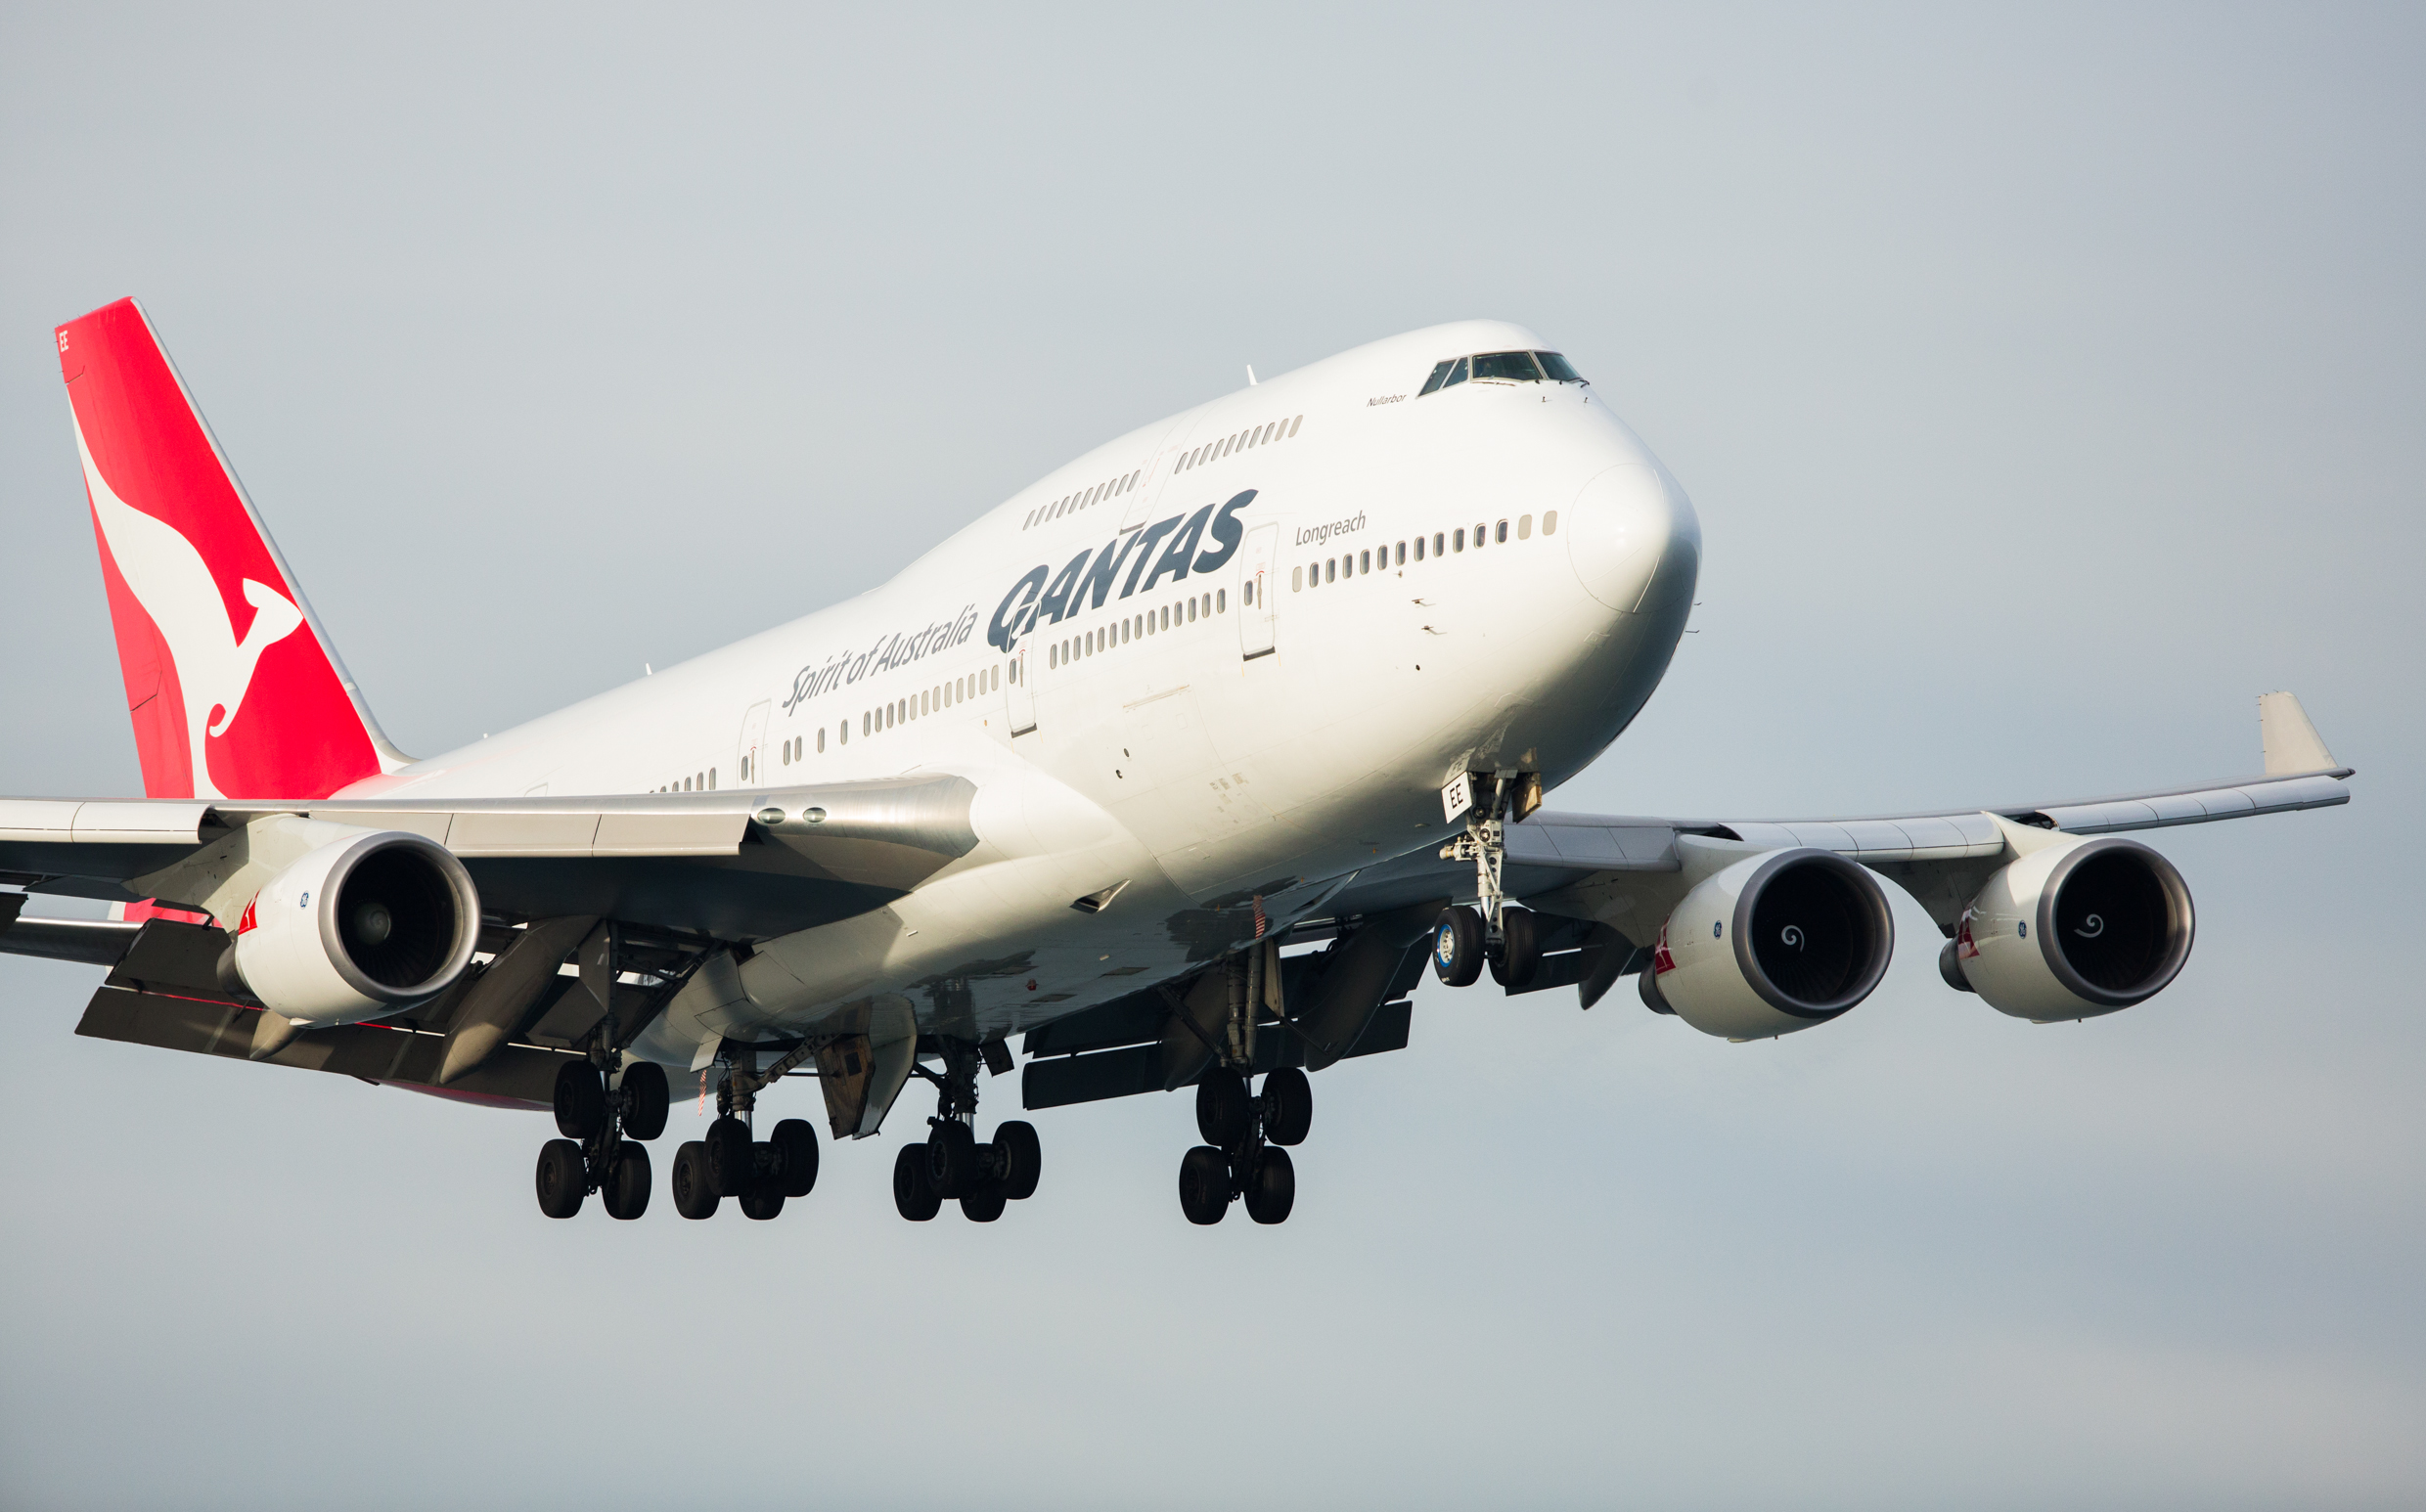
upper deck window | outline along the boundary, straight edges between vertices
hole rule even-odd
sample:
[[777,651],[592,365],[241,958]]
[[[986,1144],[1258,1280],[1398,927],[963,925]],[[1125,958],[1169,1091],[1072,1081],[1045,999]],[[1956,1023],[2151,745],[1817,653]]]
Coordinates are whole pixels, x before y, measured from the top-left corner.
[[1584,382],[1569,363],[1558,353],[1518,351],[1480,354],[1442,361],[1436,365],[1417,397],[1468,380],[1469,377],[1475,380]]

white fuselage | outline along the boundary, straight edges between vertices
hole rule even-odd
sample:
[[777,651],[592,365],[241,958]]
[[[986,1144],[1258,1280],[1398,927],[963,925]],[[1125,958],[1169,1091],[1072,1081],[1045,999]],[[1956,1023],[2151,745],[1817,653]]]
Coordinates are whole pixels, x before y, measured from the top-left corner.
[[[959,774],[975,784],[975,849],[879,912],[758,945],[736,971],[703,974],[651,1035],[659,1055],[713,1038],[800,1028],[852,1003],[904,999],[924,1026],[972,1035],[1022,1029],[1173,975],[1310,910],[1355,869],[1445,837],[1439,787],[1459,771],[1537,772],[1554,785],[1596,756],[1639,712],[1672,656],[1698,566],[1699,529],[1682,489],[1585,383],[1469,381],[1417,397],[1435,362],[1471,353],[1549,348],[1522,328],[1472,321],[1382,340],[1246,388],[1110,442],[1020,491],[872,592],[471,745],[356,786],[340,796],[562,796],[712,787],[761,793],[914,774]],[[1082,582],[1107,550],[1117,569]],[[1117,890],[1098,912],[1073,906]]]

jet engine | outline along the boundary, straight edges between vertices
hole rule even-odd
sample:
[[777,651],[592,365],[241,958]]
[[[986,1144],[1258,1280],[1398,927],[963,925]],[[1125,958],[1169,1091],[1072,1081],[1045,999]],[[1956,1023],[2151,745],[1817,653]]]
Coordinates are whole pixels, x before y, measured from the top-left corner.
[[2078,1019],[2108,1013],[2140,1002],[2169,985],[2188,958],[2194,932],[2193,902],[2178,870],[2148,846],[2118,836],[2058,841],[2007,865],[1991,878],[1970,905],[1950,947],[1952,965],[1971,990],[2001,1012],[2042,1022]]
[[1830,1020],[1862,1001],[1880,982],[1893,951],[1892,915],[1879,881],[1863,867],[1829,851],[1799,847],[1746,857],[1694,886],[1666,920],[1652,967],[1641,972],[1641,992],[1647,1006],[1672,1013],[1699,1031],[1735,1040],[1772,1038]]
[[460,861],[441,846],[419,835],[398,831],[364,831],[320,846],[298,858],[265,884],[244,910],[225,964],[266,1007],[302,1024],[330,1024],[383,1016],[446,989],[467,967],[478,935],[479,908],[476,890]]

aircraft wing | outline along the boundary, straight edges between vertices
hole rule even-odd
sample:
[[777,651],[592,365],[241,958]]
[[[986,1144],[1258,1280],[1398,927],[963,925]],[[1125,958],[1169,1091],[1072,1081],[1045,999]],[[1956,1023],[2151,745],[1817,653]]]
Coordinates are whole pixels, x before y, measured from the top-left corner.
[[[1811,847],[1835,852],[1880,872],[1912,893],[1950,938],[1985,877],[2011,859],[2003,823],[2092,836],[2346,804],[2354,769],[2336,764],[2292,694],[2278,691],[2260,700],[2265,771],[2258,776],[2116,796],[1854,818],[1757,820],[1610,816],[1540,811],[1506,828],[1504,893],[1556,921],[1545,939],[1545,969],[1527,990],[1581,985],[1589,1007],[1616,977],[1640,967],[1663,920],[1685,890],[1684,847],[1696,837],[1765,849]],[[1409,906],[1425,898],[1474,899],[1477,890],[1472,863],[1443,860],[1430,849],[1363,870],[1335,896],[1329,909],[1338,919]],[[1320,937],[1323,921],[1300,933]]]
[[[968,815],[977,788],[963,776],[941,775],[807,787],[721,792],[500,799],[382,798],[275,803],[228,801],[0,799],[0,879],[28,891],[120,902],[198,903],[164,895],[143,883],[261,821],[287,816],[418,834],[443,845],[463,862],[477,887],[484,914],[514,920],[585,914],[676,932],[741,942],[774,937],[879,909],[977,845]],[[0,934],[0,952],[12,949],[12,931]]]

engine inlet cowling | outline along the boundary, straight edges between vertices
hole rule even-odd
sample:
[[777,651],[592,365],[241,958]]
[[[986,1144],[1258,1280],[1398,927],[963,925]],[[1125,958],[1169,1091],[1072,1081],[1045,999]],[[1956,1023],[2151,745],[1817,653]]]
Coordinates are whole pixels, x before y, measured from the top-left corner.
[[363,832],[317,847],[278,873],[246,907],[236,932],[231,962],[244,985],[267,1007],[292,1019],[318,1025],[378,1017],[441,992],[463,972],[476,944],[479,915],[477,893],[460,861],[441,846],[409,831]]
[[2185,963],[2194,940],[2194,910],[2186,885],[2169,861],[2145,845],[2116,836],[2062,841],[2015,861],[1991,877],[1965,912],[1954,945],[1954,962],[1976,994],[2002,1012],[2043,1022],[2097,1016],[2141,1002],[2171,983]]
[[1828,1021],[1859,1003],[1878,985],[1893,952],[1893,919],[1880,883],[1865,868],[1830,851],[1803,848],[1758,854],[1730,866],[1691,889],[1663,926],[1662,946],[1643,985],[1645,999],[1706,1033],[1735,1039],[1772,1038]]

